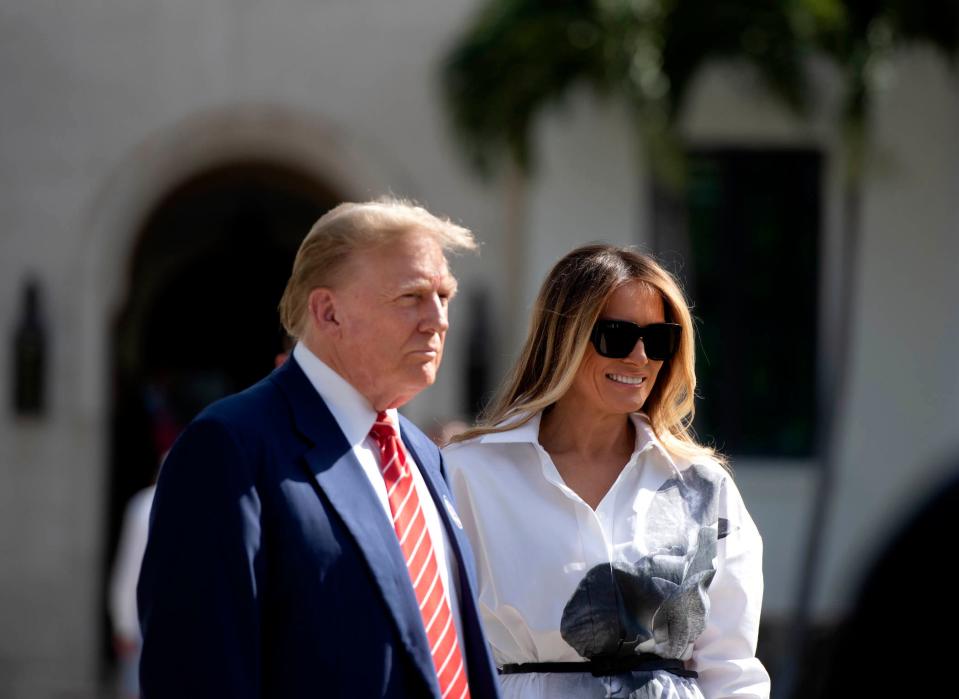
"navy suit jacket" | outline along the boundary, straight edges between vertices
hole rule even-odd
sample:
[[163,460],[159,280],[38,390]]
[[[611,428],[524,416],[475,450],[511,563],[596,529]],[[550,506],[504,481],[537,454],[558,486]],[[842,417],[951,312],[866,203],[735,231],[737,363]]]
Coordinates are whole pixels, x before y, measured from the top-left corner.
[[[268,699],[335,697],[441,697],[418,605],[393,528],[337,423],[296,362],[291,359],[261,382],[204,410],[184,431],[162,467],[154,502],[149,539],[137,590],[143,639],[141,682],[145,699],[233,698]],[[473,561],[464,532],[445,506],[451,500],[439,451],[415,426],[401,417],[403,442],[418,464],[446,528],[458,568],[460,614],[471,695],[475,699],[497,698],[497,681],[476,609]]]

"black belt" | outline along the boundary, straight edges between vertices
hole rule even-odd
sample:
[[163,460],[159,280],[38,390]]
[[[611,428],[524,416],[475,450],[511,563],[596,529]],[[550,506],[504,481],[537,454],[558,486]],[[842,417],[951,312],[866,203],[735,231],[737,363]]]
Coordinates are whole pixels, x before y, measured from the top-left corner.
[[674,658],[663,658],[653,654],[645,653],[636,655],[620,657],[597,657],[584,662],[543,662],[506,664],[498,670],[500,674],[541,673],[590,673],[594,676],[601,677],[635,671],[651,671],[662,670],[681,677],[698,678],[697,672],[686,669],[682,660]]

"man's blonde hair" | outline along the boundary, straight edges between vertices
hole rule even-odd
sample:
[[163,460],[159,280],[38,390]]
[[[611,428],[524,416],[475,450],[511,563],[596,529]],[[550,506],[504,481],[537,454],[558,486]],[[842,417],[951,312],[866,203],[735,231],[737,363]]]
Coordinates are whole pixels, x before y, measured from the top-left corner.
[[292,272],[278,307],[282,325],[290,336],[298,339],[303,336],[308,313],[308,299],[311,291],[319,287],[334,287],[340,278],[348,260],[357,251],[381,245],[402,234],[415,229],[431,235],[444,251],[475,250],[476,243],[471,232],[445,218],[437,217],[413,202],[391,197],[385,197],[373,201],[358,203],[342,203],[323,215],[314,225],[301,244],[295,259]]

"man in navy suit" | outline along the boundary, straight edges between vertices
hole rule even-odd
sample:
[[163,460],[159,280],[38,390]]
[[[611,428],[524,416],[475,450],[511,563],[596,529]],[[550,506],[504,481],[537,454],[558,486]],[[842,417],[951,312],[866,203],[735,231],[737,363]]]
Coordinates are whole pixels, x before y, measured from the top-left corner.
[[159,478],[138,592],[143,641],[141,684],[145,699],[383,697],[496,698],[497,681],[475,607],[473,561],[445,479],[443,463],[435,445],[395,410],[435,380],[448,325],[447,310],[457,284],[447,268],[446,251],[476,247],[469,231],[402,201],[339,205],[321,218],[303,241],[279,309],[284,326],[297,343],[288,361],[259,383],[206,409],[189,425],[168,456]]

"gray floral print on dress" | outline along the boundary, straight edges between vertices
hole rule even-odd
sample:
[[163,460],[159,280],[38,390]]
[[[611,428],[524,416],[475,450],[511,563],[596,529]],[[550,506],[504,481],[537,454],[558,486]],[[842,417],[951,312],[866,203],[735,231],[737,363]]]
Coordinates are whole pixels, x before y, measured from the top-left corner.
[[[709,607],[707,591],[715,573],[712,562],[716,554],[717,541],[726,534],[726,522],[718,517],[719,475],[705,467],[693,465],[679,475],[664,482],[655,494],[647,513],[644,544],[648,553],[635,562],[619,561],[595,566],[586,573],[565,607],[561,622],[561,635],[584,658],[616,658],[641,653],[653,653],[664,658],[689,659],[694,641],[705,628]],[[663,683],[651,681],[656,673],[636,671],[596,680],[602,696],[636,699],[658,696]],[[692,680],[670,675],[672,682],[685,683]]]

